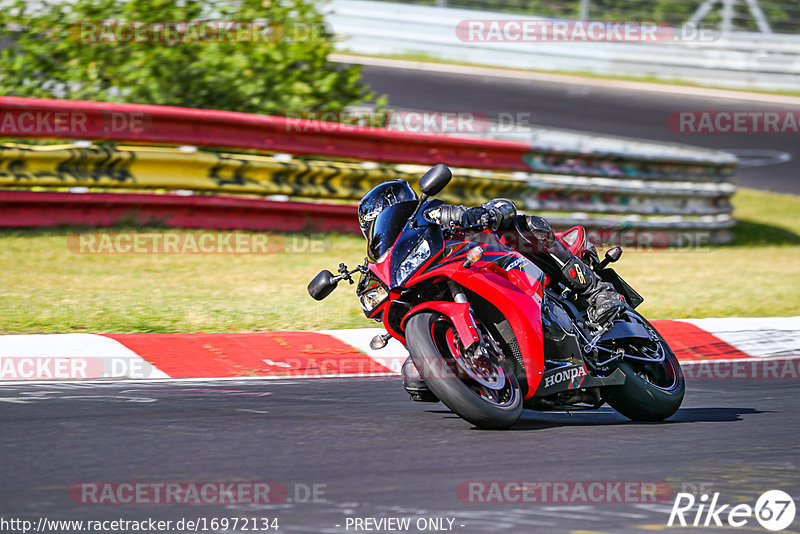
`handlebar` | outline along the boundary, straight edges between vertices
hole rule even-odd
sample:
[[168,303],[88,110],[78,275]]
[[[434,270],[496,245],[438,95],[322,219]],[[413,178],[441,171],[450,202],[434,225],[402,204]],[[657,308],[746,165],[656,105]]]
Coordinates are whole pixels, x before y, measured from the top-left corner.
[[486,225],[480,224],[465,227],[455,226],[451,226],[445,229],[453,233],[458,232],[481,231],[488,229]]

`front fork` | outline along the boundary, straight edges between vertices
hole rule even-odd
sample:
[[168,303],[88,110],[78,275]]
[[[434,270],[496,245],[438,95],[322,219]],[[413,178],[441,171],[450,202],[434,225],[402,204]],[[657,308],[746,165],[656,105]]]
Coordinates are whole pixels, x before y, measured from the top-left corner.
[[451,280],[447,280],[447,285],[450,290],[455,302],[468,304],[468,300],[462,289],[459,284]]
[[468,354],[481,350],[485,343],[484,338],[485,330],[481,332],[485,327],[479,328],[474,319],[472,309],[464,292],[460,285],[448,279],[448,287],[452,294],[453,301],[432,301],[424,302],[414,307],[406,313],[401,322],[401,328],[404,328],[407,320],[418,312],[431,311],[439,313],[449,318],[453,324],[461,344]]
[[[477,339],[468,346],[465,345],[465,353],[472,356],[477,356],[481,354],[486,355],[486,348],[487,340],[492,346],[492,352],[500,363],[504,358],[503,352],[488,332],[484,332],[484,328],[479,327],[475,321],[473,312],[470,306],[469,311],[469,318],[477,335]],[[469,302],[463,290],[459,284],[452,280],[447,280],[447,285],[452,295],[455,302],[469,305]]]

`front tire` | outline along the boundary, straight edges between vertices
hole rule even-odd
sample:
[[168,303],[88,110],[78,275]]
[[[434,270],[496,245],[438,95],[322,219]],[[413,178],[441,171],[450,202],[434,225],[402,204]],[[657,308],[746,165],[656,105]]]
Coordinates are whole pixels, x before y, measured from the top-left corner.
[[503,361],[496,369],[505,375],[506,384],[497,399],[481,394],[478,387],[466,380],[462,380],[454,370],[453,358],[441,335],[442,330],[452,326],[447,320],[436,314],[428,312],[421,312],[408,319],[406,330],[407,345],[412,359],[430,390],[452,411],[469,422],[482,429],[504,429],[513,425],[520,417],[522,410],[522,392],[518,381],[509,364]]

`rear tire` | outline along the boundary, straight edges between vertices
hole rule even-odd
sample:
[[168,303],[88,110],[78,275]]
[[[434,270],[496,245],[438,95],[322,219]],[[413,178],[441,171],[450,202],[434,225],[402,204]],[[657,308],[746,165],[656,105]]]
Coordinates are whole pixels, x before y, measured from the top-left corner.
[[677,358],[666,342],[649,323],[636,313],[657,335],[659,342],[664,351],[664,361],[660,364],[649,364],[643,365],[637,362],[629,361],[621,361],[615,366],[624,372],[626,379],[623,385],[606,387],[601,390],[601,396],[612,408],[631,420],[653,422],[662,421],[677,412],[685,395],[685,380]]
[[445,348],[438,345],[434,335],[434,325],[441,317],[431,312],[421,312],[408,319],[406,330],[407,345],[412,359],[428,387],[445,405],[462,418],[482,429],[504,429],[513,425],[520,417],[522,410],[522,393],[519,383],[510,366],[506,361],[501,364],[510,397],[501,404],[496,404],[488,401],[459,378],[447,362],[443,353],[449,354]]

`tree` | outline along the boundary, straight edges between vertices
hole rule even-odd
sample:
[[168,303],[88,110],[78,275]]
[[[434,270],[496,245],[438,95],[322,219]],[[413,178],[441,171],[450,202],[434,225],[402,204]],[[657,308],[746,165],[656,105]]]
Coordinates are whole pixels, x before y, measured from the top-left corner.
[[12,43],[0,51],[0,94],[12,96],[45,97],[179,106],[270,114],[280,114],[310,111],[337,111],[375,97],[360,80],[360,66],[345,67],[328,61],[334,40],[313,0],[130,0],[46,0],[42,3],[14,0],[0,19],[0,40]]

